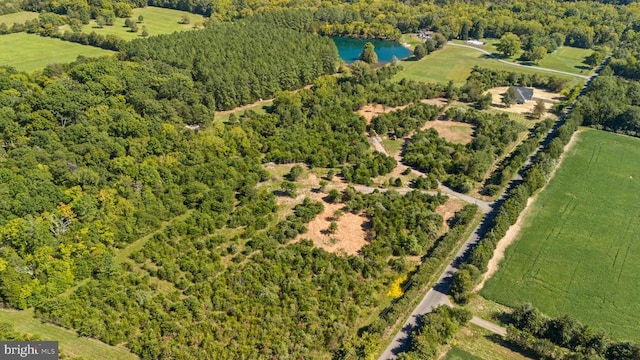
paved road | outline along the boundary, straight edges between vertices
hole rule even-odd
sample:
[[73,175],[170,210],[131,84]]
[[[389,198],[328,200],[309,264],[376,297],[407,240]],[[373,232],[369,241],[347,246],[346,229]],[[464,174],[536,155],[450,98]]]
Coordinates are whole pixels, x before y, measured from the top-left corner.
[[[535,158],[553,138],[553,134],[565,121],[566,117],[575,105],[575,100],[554,125],[553,129],[549,132],[538,148],[534,151],[518,173],[514,177],[495,202],[491,204],[492,211],[487,213],[480,224],[476,227],[471,235],[465,242],[439,279],[434,287],[428,291],[426,295],[407,320],[400,331],[396,334],[391,343],[379,358],[379,360],[395,359],[399,353],[407,351],[410,345],[410,333],[416,326],[416,321],[418,316],[429,312],[435,307],[442,304],[450,305],[447,295],[450,289],[453,276],[457,271],[458,267],[463,264],[472,249],[484,235],[495,216],[500,205],[504,200],[511,189],[522,181],[522,172],[530,166]],[[584,85],[576,101],[585,93],[587,87],[599,74],[609,61],[609,55]],[[485,322],[476,321],[477,325],[483,324],[489,326]],[[496,328],[488,330],[503,331]]]
[[416,328],[418,317],[429,312],[434,308],[440,305],[452,305],[447,296],[449,292],[454,275],[457,271],[457,267],[462,264],[475,244],[479,241],[483,232],[487,230],[487,222],[485,216],[485,220],[475,228],[471,236],[465,242],[459,250],[454,259],[447,267],[438,280],[433,288],[429,290],[420,303],[414,310],[403,326],[401,330],[396,334],[391,343],[379,358],[379,360],[395,359],[399,353],[409,350],[410,343],[409,338],[412,331]]
[[524,65],[522,64],[511,62],[497,58],[491,53],[483,49],[477,47],[466,45],[453,43],[453,42],[446,43],[449,45],[468,48],[476,50],[488,55],[493,58],[502,63],[508,64],[510,65],[533,69],[561,74],[569,76],[578,77],[584,79],[590,79],[592,76],[581,75],[573,73],[552,69],[535,66]]

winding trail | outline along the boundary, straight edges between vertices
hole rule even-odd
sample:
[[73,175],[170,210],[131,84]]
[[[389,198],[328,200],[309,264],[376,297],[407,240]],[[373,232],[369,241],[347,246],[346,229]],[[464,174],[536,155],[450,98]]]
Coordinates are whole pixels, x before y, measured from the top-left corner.
[[594,76],[593,75],[589,76],[572,73],[553,69],[536,66],[530,66],[504,60],[498,58],[492,53],[480,48],[468,45],[458,44],[451,42],[447,42],[447,46],[448,45],[467,48],[475,50],[481,52],[498,61],[499,62],[510,65],[542,71],[551,72],[564,75],[581,78],[587,80]]

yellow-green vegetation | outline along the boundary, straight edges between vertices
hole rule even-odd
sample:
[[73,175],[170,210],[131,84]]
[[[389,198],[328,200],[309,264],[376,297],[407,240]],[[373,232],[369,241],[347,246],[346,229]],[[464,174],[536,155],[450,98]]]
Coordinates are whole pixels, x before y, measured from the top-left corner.
[[250,110],[255,112],[258,114],[266,114],[266,108],[272,104],[274,100],[263,100],[253,104],[242,106],[233,110],[217,112],[214,117],[214,121],[219,122],[227,122],[232,113],[238,118],[242,116],[245,112]]
[[9,28],[15,23],[22,24],[28,20],[37,19],[39,15],[37,12],[22,11],[20,12],[13,13],[2,15],[0,15],[0,24],[5,23]]
[[126,348],[118,346],[111,346],[94,339],[78,336],[76,332],[48,323],[43,323],[39,320],[34,318],[33,309],[21,311],[5,309],[0,309],[0,322],[6,322],[12,324],[15,331],[22,333],[36,335],[42,340],[59,341],[60,348],[67,356],[74,357],[80,357],[84,359],[94,359],[98,360],[107,359],[138,359],[138,357],[129,352]]
[[456,333],[453,349],[447,353],[446,360],[475,360],[479,359],[492,360],[522,360],[530,358],[508,348],[500,336],[493,333],[487,330],[472,324],[469,324]]
[[583,323],[605,330],[613,339],[634,340],[640,336],[640,329],[637,325],[637,315],[640,310],[640,290],[637,286],[637,275],[640,264],[640,244],[637,240],[640,224],[637,220],[640,215],[640,169],[636,160],[640,157],[640,139],[593,130],[586,130],[577,135],[576,143],[567,154],[566,158],[554,177],[532,206],[516,241],[508,248],[500,269],[482,290],[482,294],[489,299],[511,306],[529,302],[551,317],[570,314]]
[[456,346],[456,347],[451,348],[447,353],[444,359],[447,360],[483,360],[483,359],[479,357],[469,353],[463,350]]
[[395,75],[394,79],[399,80],[403,78],[426,81],[434,81],[445,83],[452,81],[457,85],[462,85],[470,74],[473,67],[478,66],[483,67],[529,74],[538,73],[570,79],[573,83],[577,83],[578,79],[540,70],[523,67],[502,63],[475,49],[456,46],[447,45],[442,49],[434,52],[428,55],[420,61],[401,61],[404,70]]
[[511,309],[508,307],[492,301],[488,300],[483,297],[478,295],[479,296],[473,296],[466,306],[474,315],[486,320],[498,323],[501,323],[502,314],[511,312]]
[[0,51],[0,65],[12,66],[21,71],[31,71],[42,68],[51,63],[67,63],[75,60],[78,56],[95,57],[114,54],[114,52],[80,44],[63,41],[58,39],[43,37],[34,34],[20,33],[0,35],[0,49],[11,49]]
[[[82,31],[86,33],[96,32],[101,35],[114,35],[125,40],[130,40],[142,37],[143,25],[146,29],[149,36],[176,32],[194,29],[194,27],[201,28],[204,20],[203,16],[183,11],[154,7],[148,7],[133,9],[131,19],[137,23],[138,29],[137,33],[131,32],[129,28],[124,26],[126,18],[116,18],[112,26],[104,26],[100,29],[94,20],[82,27]],[[185,16],[190,19],[188,24],[181,24],[180,21]],[[143,15],[143,21],[138,23],[138,16]]]
[[418,37],[414,34],[402,34],[402,35],[399,40],[400,43],[404,45],[404,44],[408,44],[412,50],[416,45],[424,42],[425,41]]
[[589,66],[583,63],[584,59],[591,54],[594,50],[571,47],[560,47],[555,51],[548,55],[539,62],[539,66],[552,69],[574,73],[582,75],[588,75],[592,72],[589,68]]
[[400,139],[393,140],[391,139],[382,139],[382,144],[385,149],[390,156],[394,156],[395,154],[399,153],[402,147],[404,140]]

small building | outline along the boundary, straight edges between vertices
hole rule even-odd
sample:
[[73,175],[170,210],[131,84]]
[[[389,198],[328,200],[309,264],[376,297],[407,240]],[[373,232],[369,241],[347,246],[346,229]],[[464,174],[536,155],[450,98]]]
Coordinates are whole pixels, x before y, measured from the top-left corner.
[[524,104],[528,101],[532,100],[533,96],[533,88],[529,88],[514,86],[510,88],[514,89],[517,94],[515,102],[517,103],[515,104]]
[[481,41],[477,40],[473,39],[475,40],[467,40],[466,43],[468,45],[477,46],[481,46],[485,45],[485,43]]

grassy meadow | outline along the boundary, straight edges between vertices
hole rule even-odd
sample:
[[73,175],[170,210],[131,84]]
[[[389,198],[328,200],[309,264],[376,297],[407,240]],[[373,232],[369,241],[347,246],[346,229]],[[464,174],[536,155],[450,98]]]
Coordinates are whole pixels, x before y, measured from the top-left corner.
[[76,332],[48,323],[43,323],[34,317],[32,309],[21,311],[6,309],[0,309],[0,322],[4,322],[12,324],[15,331],[26,334],[37,335],[41,340],[48,341],[59,341],[61,351],[67,356],[72,358],[93,359],[97,360],[108,359],[119,359],[123,360],[134,359],[138,359],[138,357],[131,353],[126,348],[119,346],[112,346],[104,343],[97,340],[78,336]]
[[[131,40],[142,37],[142,29],[145,25],[149,36],[171,33],[178,31],[192,30],[195,26],[202,27],[204,19],[203,16],[183,11],[155,7],[133,8],[131,19],[137,22],[138,28],[138,33],[129,32],[129,28],[124,26],[126,18],[116,18],[112,26],[106,26],[99,28],[96,24],[95,20],[91,20],[89,24],[83,26],[82,31],[86,33],[95,32],[102,35],[114,35],[125,40]],[[180,21],[183,16],[189,17],[189,24],[179,24]],[[144,22],[138,23],[138,18],[142,14]]]
[[448,45],[442,49],[434,52],[419,61],[401,61],[404,70],[395,75],[394,79],[399,80],[403,78],[426,81],[434,81],[445,83],[451,80],[457,85],[462,85],[470,74],[473,67],[477,65],[483,67],[509,71],[514,71],[522,73],[539,73],[571,79],[576,84],[582,80],[577,78],[528,68],[501,63],[495,59],[490,58],[485,54],[473,49]]
[[453,346],[447,353],[443,360],[527,360],[529,358],[518,352],[516,352],[509,348],[499,335],[494,334],[487,330],[472,324],[469,324],[459,330],[454,339]]
[[13,13],[2,15],[0,15],[0,24],[5,23],[9,28],[15,23],[24,24],[27,20],[38,19],[39,14],[35,12],[24,11],[20,11],[22,12]]
[[19,33],[14,34],[0,35],[0,49],[12,49],[9,51],[0,51],[0,65],[6,65],[14,67],[19,70],[29,72],[34,70],[43,68],[47,65],[53,63],[67,63],[75,60],[78,56],[95,57],[114,54],[114,52],[98,48],[41,36],[35,34]]
[[583,75],[589,75],[593,72],[587,65],[583,63],[584,59],[591,54],[594,50],[571,47],[559,47],[557,50],[547,56],[539,62],[538,66]]
[[585,130],[577,135],[577,140],[554,177],[532,205],[516,241],[508,249],[499,270],[480,293],[490,300],[510,306],[529,302],[551,317],[569,313],[582,322],[605,330],[613,339],[639,341],[640,289],[637,285],[640,278],[640,168],[640,139],[594,130]]
[[450,350],[449,350],[444,358],[446,360],[483,360],[482,358],[469,353],[463,350],[458,347],[454,347]]

